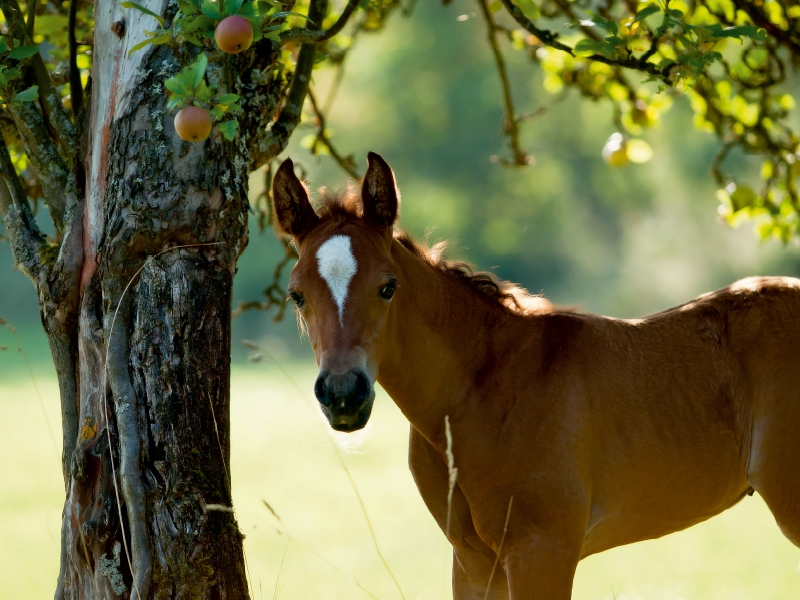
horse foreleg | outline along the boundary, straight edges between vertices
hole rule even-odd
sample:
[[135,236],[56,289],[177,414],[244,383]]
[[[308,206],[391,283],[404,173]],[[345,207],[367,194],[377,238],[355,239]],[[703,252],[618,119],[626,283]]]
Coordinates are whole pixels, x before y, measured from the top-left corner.
[[538,532],[513,543],[503,554],[502,562],[506,572],[511,600],[570,600],[572,592],[573,579],[580,556],[581,546],[576,536],[571,536],[555,530],[548,532]]
[[487,598],[491,600],[509,600],[509,594],[507,580],[503,566],[499,563],[495,566],[496,561],[485,555],[465,546],[458,547],[454,546],[452,579],[453,595],[454,600],[483,600]]
[[[409,466],[423,500],[434,518],[453,546],[453,572],[452,576],[453,596],[455,600],[483,600],[486,596],[492,570],[496,561],[496,554],[480,538],[475,530],[470,509],[461,489],[456,485],[453,491],[452,503],[448,504],[449,477],[446,463],[425,438],[412,425],[410,434],[409,453]],[[488,597],[493,600],[505,600],[509,597],[506,577],[502,564],[497,564]],[[447,521],[449,511],[450,522]]]

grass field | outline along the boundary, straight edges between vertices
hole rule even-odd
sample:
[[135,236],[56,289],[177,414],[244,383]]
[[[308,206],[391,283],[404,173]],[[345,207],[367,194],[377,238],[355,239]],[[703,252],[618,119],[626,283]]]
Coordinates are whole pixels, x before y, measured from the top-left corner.
[[[375,551],[365,520],[332,444],[342,448],[345,462],[360,491],[382,552],[408,599],[438,600],[449,597],[449,549],[418,495],[406,465],[407,422],[385,394],[379,393],[367,432],[332,439],[309,400],[315,369],[307,365],[291,366],[286,373],[272,364],[236,368],[233,377],[232,424],[232,474],[235,503],[241,528],[247,536],[245,546],[255,599],[351,599],[366,598],[393,599],[401,597]],[[579,565],[574,594],[575,600],[787,600],[800,598],[800,551],[783,538],[762,501],[756,495],[711,521],[665,538],[616,549],[588,559]],[[31,380],[21,363],[19,375],[4,374],[0,384],[0,409],[4,422],[0,450],[0,598],[22,600],[52,597],[58,568],[58,537],[63,496],[59,459]],[[36,377],[56,440],[60,437],[56,382],[50,375]],[[267,501],[281,520],[276,519],[262,502]]]

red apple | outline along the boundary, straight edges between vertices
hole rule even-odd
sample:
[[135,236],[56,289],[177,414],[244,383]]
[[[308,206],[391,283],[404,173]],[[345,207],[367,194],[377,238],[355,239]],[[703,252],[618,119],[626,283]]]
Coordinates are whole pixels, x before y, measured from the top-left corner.
[[230,54],[237,54],[249,48],[253,40],[253,29],[249,20],[242,16],[234,15],[225,18],[218,24],[215,30],[215,40],[219,48],[223,51]]
[[174,120],[174,128],[183,141],[198,142],[204,141],[209,136],[212,126],[212,120],[211,116],[207,110],[201,107],[191,105],[183,108],[178,112]]

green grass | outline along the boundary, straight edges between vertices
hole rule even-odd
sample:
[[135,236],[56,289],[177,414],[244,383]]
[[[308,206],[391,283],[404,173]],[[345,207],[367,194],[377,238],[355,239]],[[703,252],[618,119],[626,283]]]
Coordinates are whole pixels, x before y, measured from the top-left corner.
[[[232,410],[232,472],[234,495],[240,525],[246,536],[245,547],[255,599],[276,597],[288,600],[370,598],[354,581],[382,600],[400,597],[375,551],[363,515],[333,448],[333,442],[310,399],[314,368],[295,365],[288,370],[301,391],[273,364],[234,370]],[[800,597],[800,551],[783,538],[763,502],[756,495],[706,523],[665,538],[616,549],[588,559],[579,565],[574,594],[575,600],[786,600]],[[52,597],[57,575],[59,526],[63,494],[58,454],[50,438],[34,389],[21,364],[19,374],[0,379],[0,408],[5,422],[0,442],[0,597],[18,600]],[[351,446],[343,457],[359,488],[384,555],[409,600],[449,598],[450,550],[418,495],[406,464],[408,423],[385,394],[379,393],[370,424],[365,434],[336,434],[336,443]],[[59,438],[57,387],[53,379],[37,376],[47,415]],[[266,500],[281,519],[274,518],[261,500]]]

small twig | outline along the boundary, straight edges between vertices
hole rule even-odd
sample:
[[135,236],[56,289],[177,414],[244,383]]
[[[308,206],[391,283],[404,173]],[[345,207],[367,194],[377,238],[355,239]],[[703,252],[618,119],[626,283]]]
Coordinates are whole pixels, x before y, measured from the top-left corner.
[[[251,156],[251,165],[259,165],[271,160],[284,150],[301,117],[303,105],[306,97],[316,56],[316,41],[301,44],[292,81],[282,109],[277,119],[272,125],[264,140],[258,143],[259,151]],[[313,33],[319,30],[319,25],[324,17],[328,4],[328,0],[311,0],[308,12],[306,30]]]
[[36,0],[27,0],[27,26],[28,34],[33,37],[35,28],[36,8]]
[[[598,53],[581,58],[592,61],[614,66],[624,67],[644,72],[659,78],[666,84],[671,86],[670,70],[675,63],[666,60],[663,67],[650,62],[643,58],[630,55],[624,59],[610,59]],[[558,40],[558,33],[537,27],[511,0],[501,0],[502,4],[515,20],[526,30],[534,35],[545,45],[567,53],[574,57],[574,49]]]
[[329,29],[320,31],[314,31],[308,28],[293,28],[286,31],[281,34],[281,44],[285,44],[289,42],[299,42],[306,43],[310,42],[317,43],[331,38],[338,34],[346,25],[360,4],[360,0],[349,0],[345,8],[337,21]]
[[505,114],[503,131],[507,138],[512,155],[512,165],[517,166],[526,166],[532,163],[532,158],[521,149],[519,141],[519,129],[512,97],[511,90],[504,58],[498,44],[496,35],[497,29],[485,0],[478,0],[487,28],[488,39],[493,53],[502,88]]
[[449,541],[450,535],[450,529],[452,502],[453,495],[457,477],[458,471],[454,463],[454,456],[452,450],[452,437],[449,419],[449,415],[445,415],[445,431],[447,447],[446,448],[446,453],[448,472],[448,486],[447,505],[446,528],[446,536]]
[[273,322],[280,322],[285,314],[287,306],[285,290],[281,283],[283,272],[290,263],[298,258],[295,248],[288,241],[283,240],[286,255],[276,264],[273,274],[273,279],[269,286],[263,292],[266,297],[266,302],[254,301],[240,301],[237,307],[232,313],[233,320],[246,311],[253,309],[268,311],[275,307],[278,309],[273,318]]
[[83,91],[80,74],[77,64],[76,18],[78,0],[70,0],[68,24],[69,48],[69,76],[71,100],[73,114],[77,119],[83,100]]
[[327,148],[331,156],[340,167],[355,179],[360,180],[361,176],[355,168],[354,160],[352,154],[344,157],[335,149],[326,133],[326,120],[325,116],[318,106],[313,90],[309,86],[308,93],[308,97],[318,120],[317,142],[322,142]]
[[483,600],[488,600],[492,582],[500,557],[501,552],[506,535],[513,501],[513,495],[511,495],[509,501],[507,514],[501,539],[496,555],[496,557],[487,584],[486,592]]
[[[11,200],[18,211],[22,210],[23,204],[26,208],[30,209],[26,193],[18,174],[15,169],[3,137],[0,134],[0,177],[7,182]],[[5,216],[9,205],[4,205],[0,199],[0,216]]]

